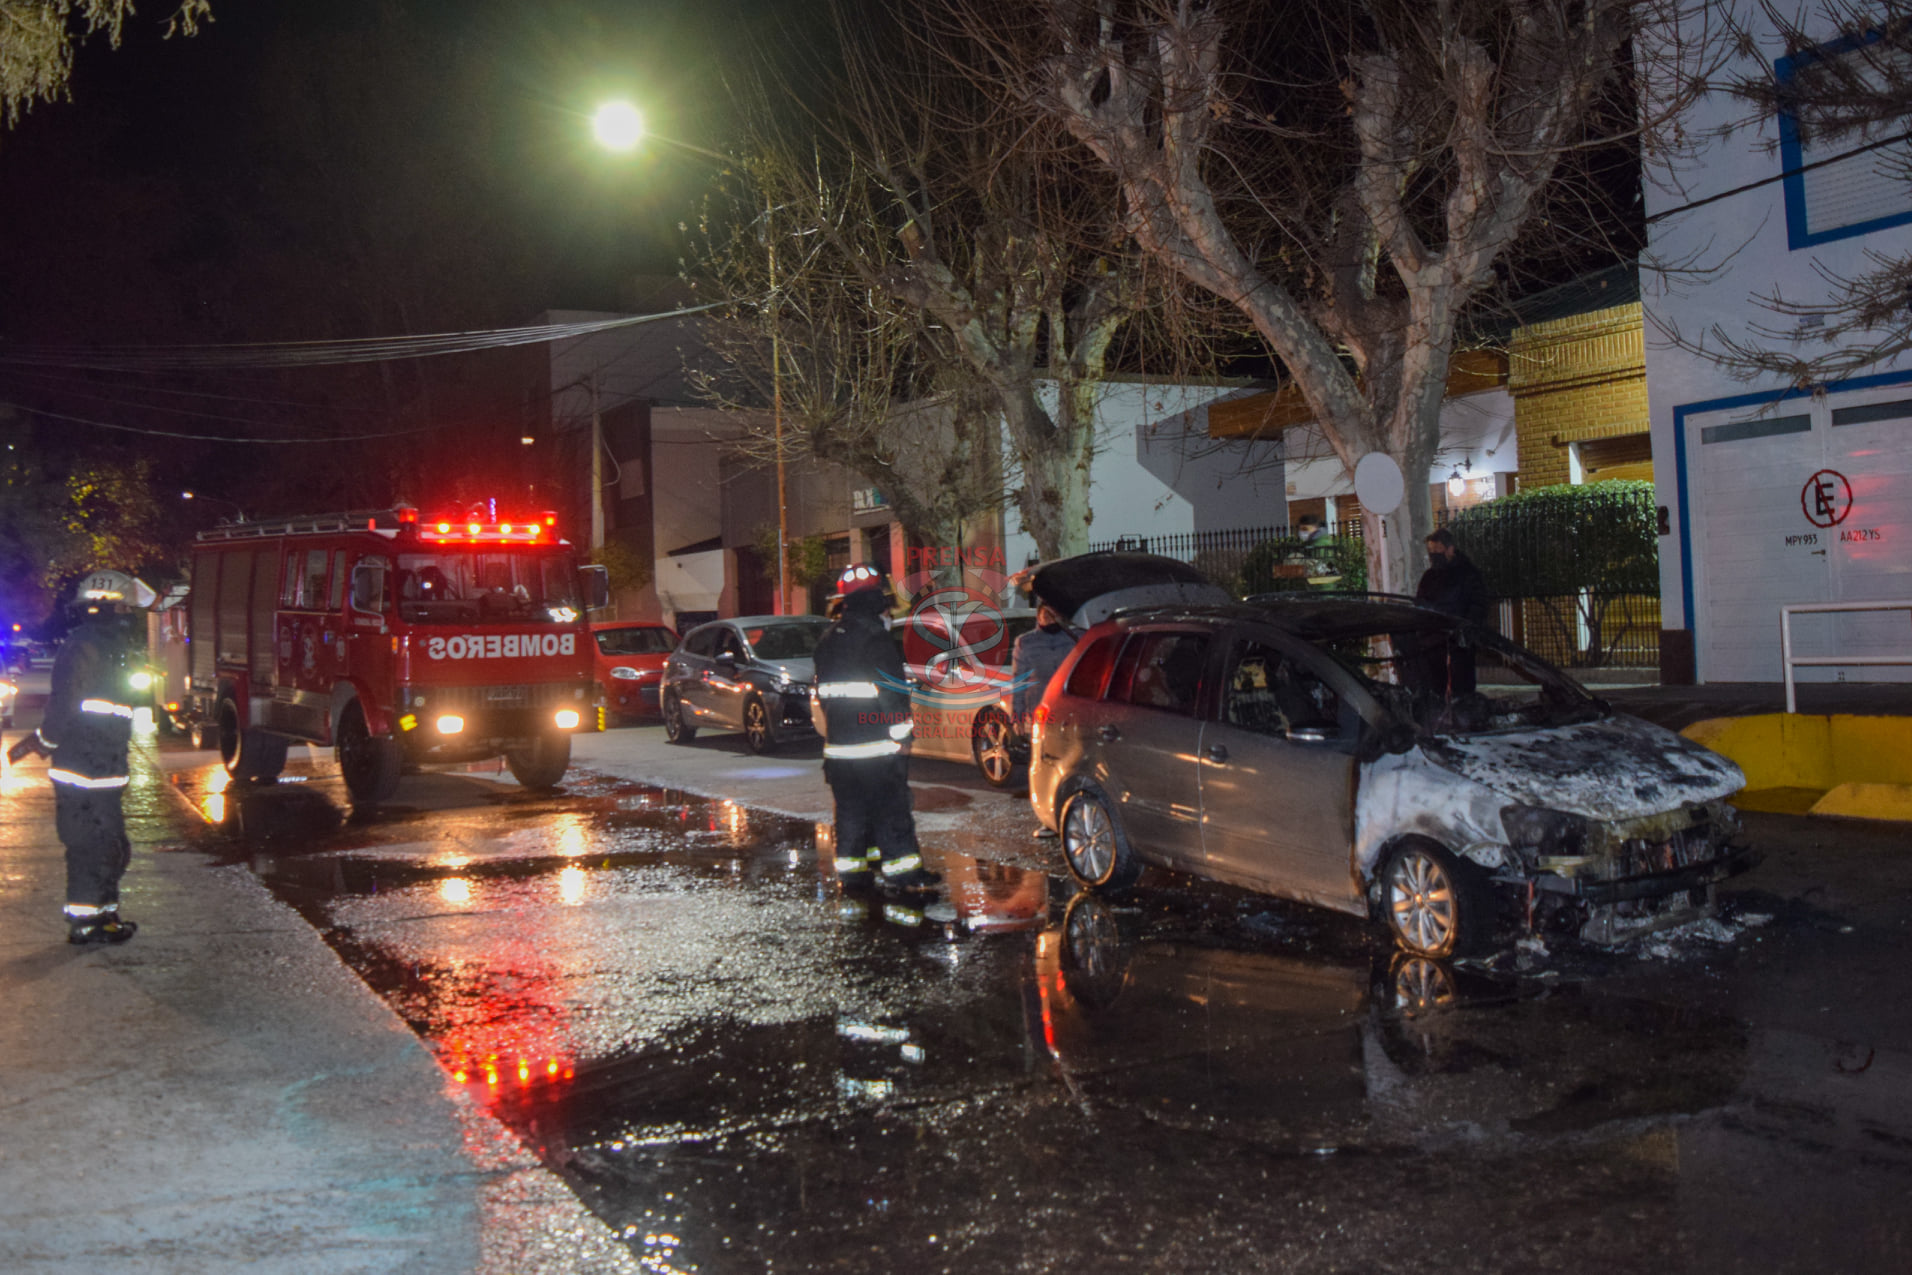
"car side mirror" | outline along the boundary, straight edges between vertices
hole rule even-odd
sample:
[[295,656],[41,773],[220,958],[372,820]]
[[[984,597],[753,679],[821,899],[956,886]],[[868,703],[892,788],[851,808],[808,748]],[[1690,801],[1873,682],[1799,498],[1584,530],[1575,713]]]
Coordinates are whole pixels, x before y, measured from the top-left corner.
[[715,656],[715,663],[726,668],[735,670],[737,664],[737,658],[734,652],[726,651]]
[[586,610],[602,609],[610,605],[608,569],[600,565],[590,565],[579,568],[579,578]]
[[359,565],[352,568],[350,604],[354,610],[373,613],[383,612],[386,573],[384,568],[376,565]]

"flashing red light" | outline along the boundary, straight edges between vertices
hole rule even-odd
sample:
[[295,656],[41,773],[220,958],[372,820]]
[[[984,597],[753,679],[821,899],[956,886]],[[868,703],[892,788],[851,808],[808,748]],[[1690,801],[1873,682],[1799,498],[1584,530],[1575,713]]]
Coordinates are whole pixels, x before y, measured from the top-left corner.
[[451,525],[447,522],[439,522],[435,529],[440,533],[449,533],[451,529]]

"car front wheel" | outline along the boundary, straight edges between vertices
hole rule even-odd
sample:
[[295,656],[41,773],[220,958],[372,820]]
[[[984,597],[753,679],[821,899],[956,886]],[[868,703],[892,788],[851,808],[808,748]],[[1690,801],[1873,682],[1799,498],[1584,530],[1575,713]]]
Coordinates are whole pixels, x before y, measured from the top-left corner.
[[674,744],[688,744],[695,738],[696,729],[686,718],[682,704],[674,693],[666,692],[661,699],[661,712],[667,740]]
[[1073,794],[1064,805],[1060,831],[1061,846],[1068,869],[1081,885],[1097,891],[1116,891],[1131,885],[1140,877],[1142,865],[1110,808],[1099,794],[1085,789]]
[[988,707],[976,715],[972,731],[972,744],[975,763],[984,780],[995,789],[1007,789],[1013,782],[1017,765],[1014,728],[1008,715],[998,708]]
[[1388,859],[1381,878],[1381,910],[1394,941],[1406,952],[1438,960],[1473,952],[1488,924],[1489,898],[1485,886],[1467,866],[1446,851],[1426,842],[1409,841],[1396,848]]
[[753,753],[762,754],[773,751],[779,742],[769,716],[766,704],[760,696],[752,695],[744,704],[743,725],[748,745]]

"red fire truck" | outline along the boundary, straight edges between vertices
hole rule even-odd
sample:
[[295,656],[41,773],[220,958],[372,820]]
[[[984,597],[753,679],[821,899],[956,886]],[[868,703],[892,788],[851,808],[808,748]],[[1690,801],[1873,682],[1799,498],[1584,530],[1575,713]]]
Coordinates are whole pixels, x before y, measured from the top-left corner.
[[513,775],[528,788],[558,784],[569,763],[571,734],[601,728],[585,612],[607,603],[608,582],[603,567],[580,567],[550,515],[500,519],[490,503],[462,515],[421,518],[414,508],[223,524],[199,535],[192,555],[187,718],[203,747],[216,743],[228,772],[237,779],[266,783],[280,774],[292,740],[333,746],[353,802],[371,806],[392,796],[405,762],[464,762],[503,755]]

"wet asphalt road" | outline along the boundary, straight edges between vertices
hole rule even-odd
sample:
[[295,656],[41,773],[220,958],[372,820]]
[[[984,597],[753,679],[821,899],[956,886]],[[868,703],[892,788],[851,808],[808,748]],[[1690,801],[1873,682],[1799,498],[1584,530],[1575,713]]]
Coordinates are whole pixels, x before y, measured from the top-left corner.
[[1171,881],[1122,908],[1075,897],[1065,878],[947,854],[948,895],[921,909],[843,895],[818,865],[818,829],[723,802],[602,780],[541,798],[487,778],[443,773],[408,777],[392,810],[350,820],[336,779],[321,768],[266,790],[224,790],[210,764],[176,776],[213,838],[303,914],[434,1051],[447,1075],[513,1129],[654,1270],[1614,1271],[1903,1271],[1912,1188],[1912,1009],[1900,996],[1912,886],[1901,834],[1754,818],[1754,832],[1788,845],[1727,896],[1724,927],[1617,957],[1556,946],[1483,968],[1396,961],[1353,922],[1218,888]]

